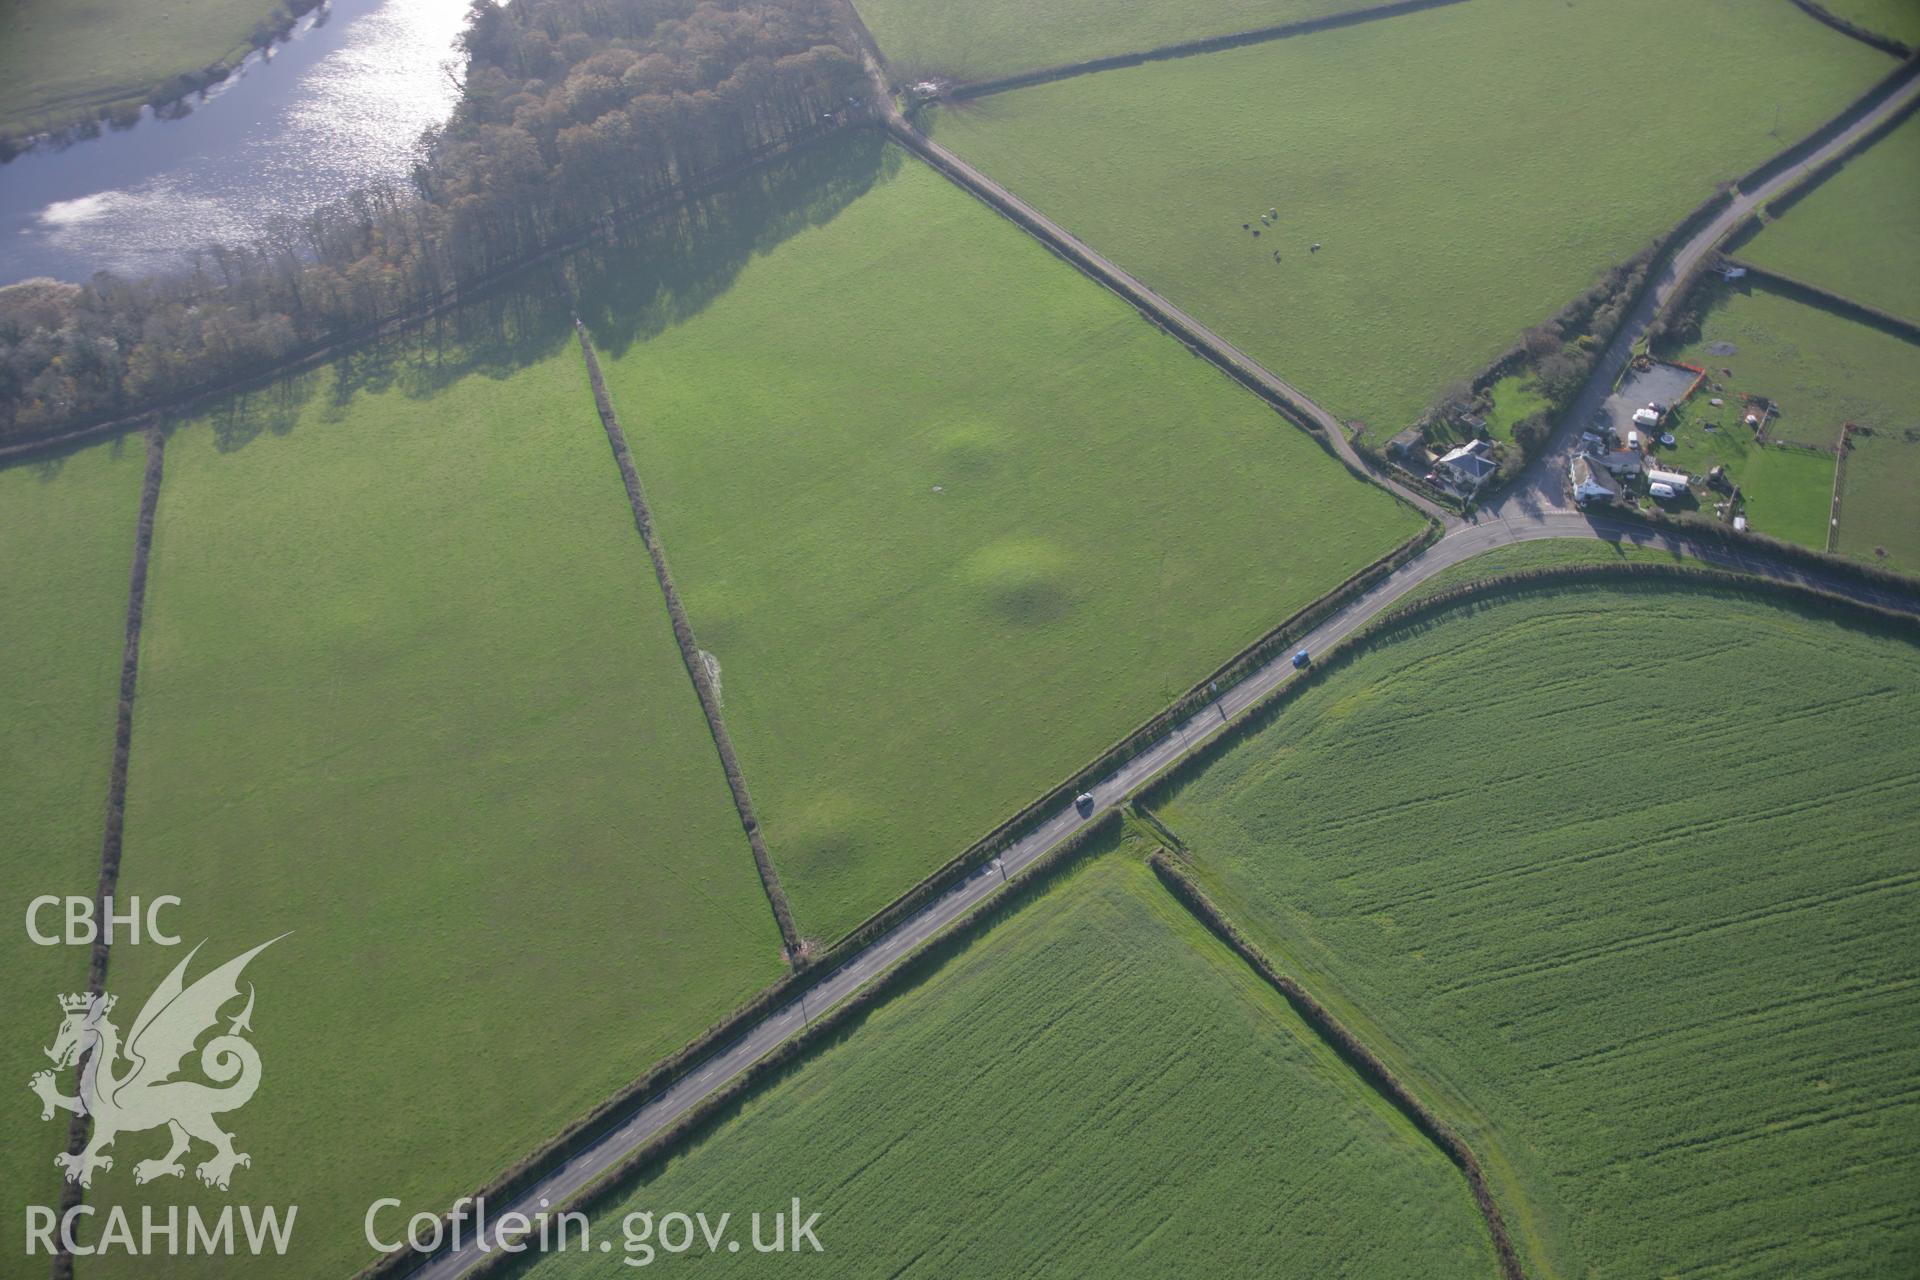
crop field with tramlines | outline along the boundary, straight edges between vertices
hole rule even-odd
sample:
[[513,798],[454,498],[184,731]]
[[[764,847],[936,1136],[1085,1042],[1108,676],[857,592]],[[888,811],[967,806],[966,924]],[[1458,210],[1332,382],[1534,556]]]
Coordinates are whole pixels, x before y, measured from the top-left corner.
[[700,646],[718,663],[726,717],[801,932],[830,943],[1176,698],[1217,664],[1420,529],[1414,512],[1351,475],[1304,433],[919,161],[872,137],[819,147],[807,159],[827,208],[761,221],[740,192],[731,246],[712,236],[683,267],[672,244],[646,248],[597,272],[583,305]]
[[1911,1068],[1920,1046],[1920,956],[1909,943],[1920,896],[1919,645],[1806,605],[1702,586],[1561,584],[1449,611],[1366,647],[1157,806],[1227,909],[1366,1038],[1474,1144],[1541,1274],[1633,1277],[1693,1273],[1827,1275],[1891,1274],[1912,1257],[1920,1157],[1920,1097]]
[[[101,813],[106,793],[125,629],[128,584],[147,448],[138,436],[0,470],[0,675],[0,849],[0,907],[7,923],[0,955],[0,1020],[11,1032],[0,1052],[0,1078],[21,1091],[0,1114],[0,1180],[52,1202],[58,1191],[52,1155],[65,1148],[66,1115],[45,1122],[23,1086],[30,1075],[49,1066],[42,1053],[61,1017],[55,994],[85,990],[88,956],[74,949],[35,945],[24,929],[29,901],[44,894],[92,894],[99,879]],[[20,1217],[10,1212],[0,1230],[0,1256],[21,1257]],[[59,931],[59,912],[48,909],[39,922],[42,931]]]
[[[1477,0],[1308,36],[1067,80],[941,107],[934,136],[1342,418],[1362,420],[1382,442],[1412,421],[1450,381],[1469,376],[1679,220],[1716,188],[1836,112],[1892,66],[1890,58],[1819,24],[1788,3],[1621,1],[1605,4],[1542,4],[1532,0]],[[1631,92],[1623,98],[1621,33],[1635,28],[1660,33],[1632,52]],[[1572,109],[1570,103],[1618,100],[1622,111]]]
[[[791,1197],[819,1216],[823,1253],[777,1259],[798,1274],[947,1276],[1232,1274],[1256,1258],[1261,1275],[1308,1278],[1343,1271],[1363,1275],[1484,1276],[1495,1273],[1486,1231],[1460,1173],[1326,1048],[1271,988],[1189,916],[1127,847],[1072,873],[812,1055],[596,1214],[594,1236],[615,1241],[615,1253],[558,1255],[528,1270],[534,1278],[631,1275],[620,1231],[626,1214],[736,1206],[743,1238],[748,1212],[785,1209]],[[758,1274],[773,1261],[745,1249],[704,1259],[729,1274]]]
[[172,0],[0,0],[0,916],[1,1278],[100,1280],[610,1280],[691,1253],[725,1275],[1510,1280],[1846,1280],[1920,1272],[1920,57],[1919,0]]
[[[181,896],[179,925],[211,964],[291,930],[248,969],[260,986],[253,1026],[273,1083],[234,1122],[255,1165],[237,1174],[236,1192],[303,1207],[294,1249],[284,1261],[256,1260],[249,1274],[345,1275],[371,1259],[360,1218],[377,1195],[440,1207],[517,1160],[782,973],[779,937],[587,388],[580,354],[566,332],[516,369],[480,372],[448,352],[387,367],[336,366],[177,426],[169,441],[142,645],[139,742],[130,776],[123,894]],[[165,947],[116,949],[110,989],[149,991],[180,957]],[[191,1179],[133,1189],[128,1157],[109,1178],[120,1203],[226,1202]],[[143,1277],[189,1260],[139,1260]]]

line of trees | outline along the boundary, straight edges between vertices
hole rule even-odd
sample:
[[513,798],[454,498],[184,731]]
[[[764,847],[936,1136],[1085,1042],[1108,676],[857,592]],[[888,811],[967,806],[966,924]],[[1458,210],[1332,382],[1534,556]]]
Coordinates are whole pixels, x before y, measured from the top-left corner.
[[140,411],[146,405],[258,370],[300,352],[418,309],[606,222],[635,214],[719,171],[865,114],[865,77],[830,0],[518,0],[507,6],[475,0],[463,39],[467,71],[464,96],[448,124],[432,132],[410,183],[357,190],[244,246],[209,245],[181,272],[131,279],[100,273],[84,285],[38,280],[0,289],[0,440],[30,438]]

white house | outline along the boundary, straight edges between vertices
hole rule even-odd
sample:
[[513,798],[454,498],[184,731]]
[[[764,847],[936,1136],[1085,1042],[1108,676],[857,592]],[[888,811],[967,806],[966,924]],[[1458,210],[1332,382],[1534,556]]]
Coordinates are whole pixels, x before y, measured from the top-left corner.
[[1591,458],[1585,455],[1578,455],[1571,462],[1569,476],[1573,499],[1581,506],[1593,501],[1610,502],[1620,497],[1621,488],[1618,482]]
[[1615,476],[1638,474],[1643,465],[1642,455],[1638,451],[1622,449],[1598,455],[1593,459],[1602,467]]

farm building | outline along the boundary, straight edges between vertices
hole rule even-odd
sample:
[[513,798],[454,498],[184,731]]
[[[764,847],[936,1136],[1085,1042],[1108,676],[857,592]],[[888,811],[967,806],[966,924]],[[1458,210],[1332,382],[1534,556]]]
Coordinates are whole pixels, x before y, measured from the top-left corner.
[[1642,456],[1637,451],[1624,449],[1597,455],[1594,460],[1614,476],[1639,474],[1643,464]]
[[1402,459],[1423,464],[1431,460],[1431,455],[1426,446],[1423,429],[1417,424],[1404,430],[1392,438],[1385,447],[1389,458]]

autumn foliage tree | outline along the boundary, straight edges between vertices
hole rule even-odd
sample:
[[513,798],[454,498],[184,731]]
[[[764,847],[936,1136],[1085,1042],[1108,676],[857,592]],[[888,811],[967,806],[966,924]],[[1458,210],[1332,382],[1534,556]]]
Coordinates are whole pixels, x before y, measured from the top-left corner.
[[209,245],[184,272],[130,280],[102,273],[83,285],[33,281],[0,290],[0,439],[48,434],[112,416],[250,372],[432,303],[609,221],[639,216],[695,184],[830,128],[864,118],[865,77],[829,0],[515,0],[510,6],[475,0],[463,38],[467,70],[464,95],[451,120],[425,138],[424,156],[408,183],[358,190],[245,246]]

